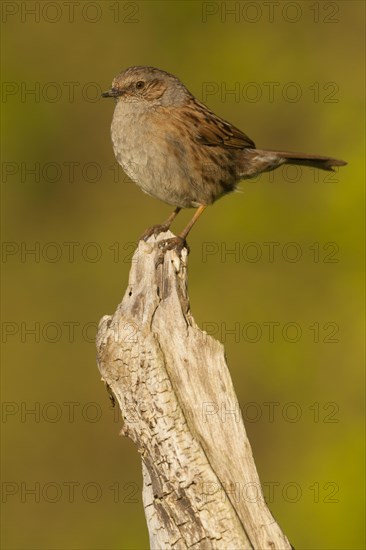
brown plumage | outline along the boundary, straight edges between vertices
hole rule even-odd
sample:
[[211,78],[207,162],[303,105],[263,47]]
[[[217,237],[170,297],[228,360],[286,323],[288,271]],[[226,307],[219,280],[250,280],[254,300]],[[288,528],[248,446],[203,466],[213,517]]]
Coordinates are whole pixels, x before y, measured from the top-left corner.
[[181,208],[199,207],[191,223],[181,232],[181,240],[185,239],[193,224],[205,207],[224,195],[234,190],[241,179],[254,177],[265,171],[271,171],[284,164],[294,164],[330,170],[347,162],[324,156],[257,149],[254,142],[238,128],[218,116],[195,98],[175,76],[154,67],[129,67],[114,79],[111,90],[103,94],[104,97],[115,97],[116,105],[112,123],[112,139],[116,158],[130,178],[145,192],[177,207],[165,224],[146,232],[145,236],[159,230],[166,230]]

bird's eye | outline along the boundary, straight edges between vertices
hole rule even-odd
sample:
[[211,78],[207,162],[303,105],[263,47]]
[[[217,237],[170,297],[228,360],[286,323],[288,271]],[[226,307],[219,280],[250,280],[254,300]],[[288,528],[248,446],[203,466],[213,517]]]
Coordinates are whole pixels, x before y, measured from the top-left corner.
[[145,82],[143,81],[138,81],[136,84],[136,88],[139,89],[140,89],[144,88],[145,84]]

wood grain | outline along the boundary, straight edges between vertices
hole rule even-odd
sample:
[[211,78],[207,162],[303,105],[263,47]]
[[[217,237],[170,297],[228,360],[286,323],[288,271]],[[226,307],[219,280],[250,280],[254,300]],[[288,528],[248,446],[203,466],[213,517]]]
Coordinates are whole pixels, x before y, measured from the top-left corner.
[[118,402],[124,422],[123,433],[134,441],[141,456],[143,472],[143,500],[152,550],[189,548],[234,550],[253,549],[291,549],[290,544],[271,514],[265,502],[249,442],[227,365],[223,345],[198,328],[191,314],[187,286],[187,252],[184,248],[180,255],[174,250],[161,253],[158,244],[161,239],[174,236],[168,232],[140,242],[133,258],[128,286],[122,301],[113,316],[104,316],[100,323],[97,337],[98,365],[103,378]]

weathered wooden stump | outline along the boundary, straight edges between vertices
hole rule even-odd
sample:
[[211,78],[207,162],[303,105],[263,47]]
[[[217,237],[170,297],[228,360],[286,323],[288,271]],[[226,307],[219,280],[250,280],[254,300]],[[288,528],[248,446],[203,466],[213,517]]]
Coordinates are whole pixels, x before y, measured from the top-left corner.
[[124,421],[123,433],[134,441],[142,458],[143,478],[143,500],[152,549],[219,549],[228,550],[259,549],[290,549],[291,545],[272,516],[265,502],[250,446],[225,358],[223,345],[198,328],[190,311],[187,287],[187,252],[184,248],[180,256],[174,249],[162,255],[157,242],[173,235],[169,232],[139,243],[133,258],[128,287],[121,303],[113,316],[104,316],[100,323],[97,337],[98,365],[103,378],[118,402]]

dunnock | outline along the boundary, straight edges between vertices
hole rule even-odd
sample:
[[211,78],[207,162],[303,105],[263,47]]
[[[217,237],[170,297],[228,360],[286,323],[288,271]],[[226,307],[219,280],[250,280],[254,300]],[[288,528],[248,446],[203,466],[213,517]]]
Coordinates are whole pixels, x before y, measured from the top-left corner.
[[178,213],[183,208],[198,208],[190,222],[177,238],[163,241],[165,247],[182,246],[190,230],[204,209],[222,196],[235,190],[240,180],[254,177],[265,171],[271,171],[284,164],[292,164],[309,166],[332,171],[334,166],[346,165],[344,161],[322,156],[257,149],[253,141],[239,129],[216,115],[190,93],[177,77],[157,68],[142,66],[133,66],[116,76],[109,91],[101,96],[115,98],[116,103],[111,128],[112,139],[115,156],[127,175],[146,193],[176,207],[165,223],[146,230],[142,238],[167,230]]

